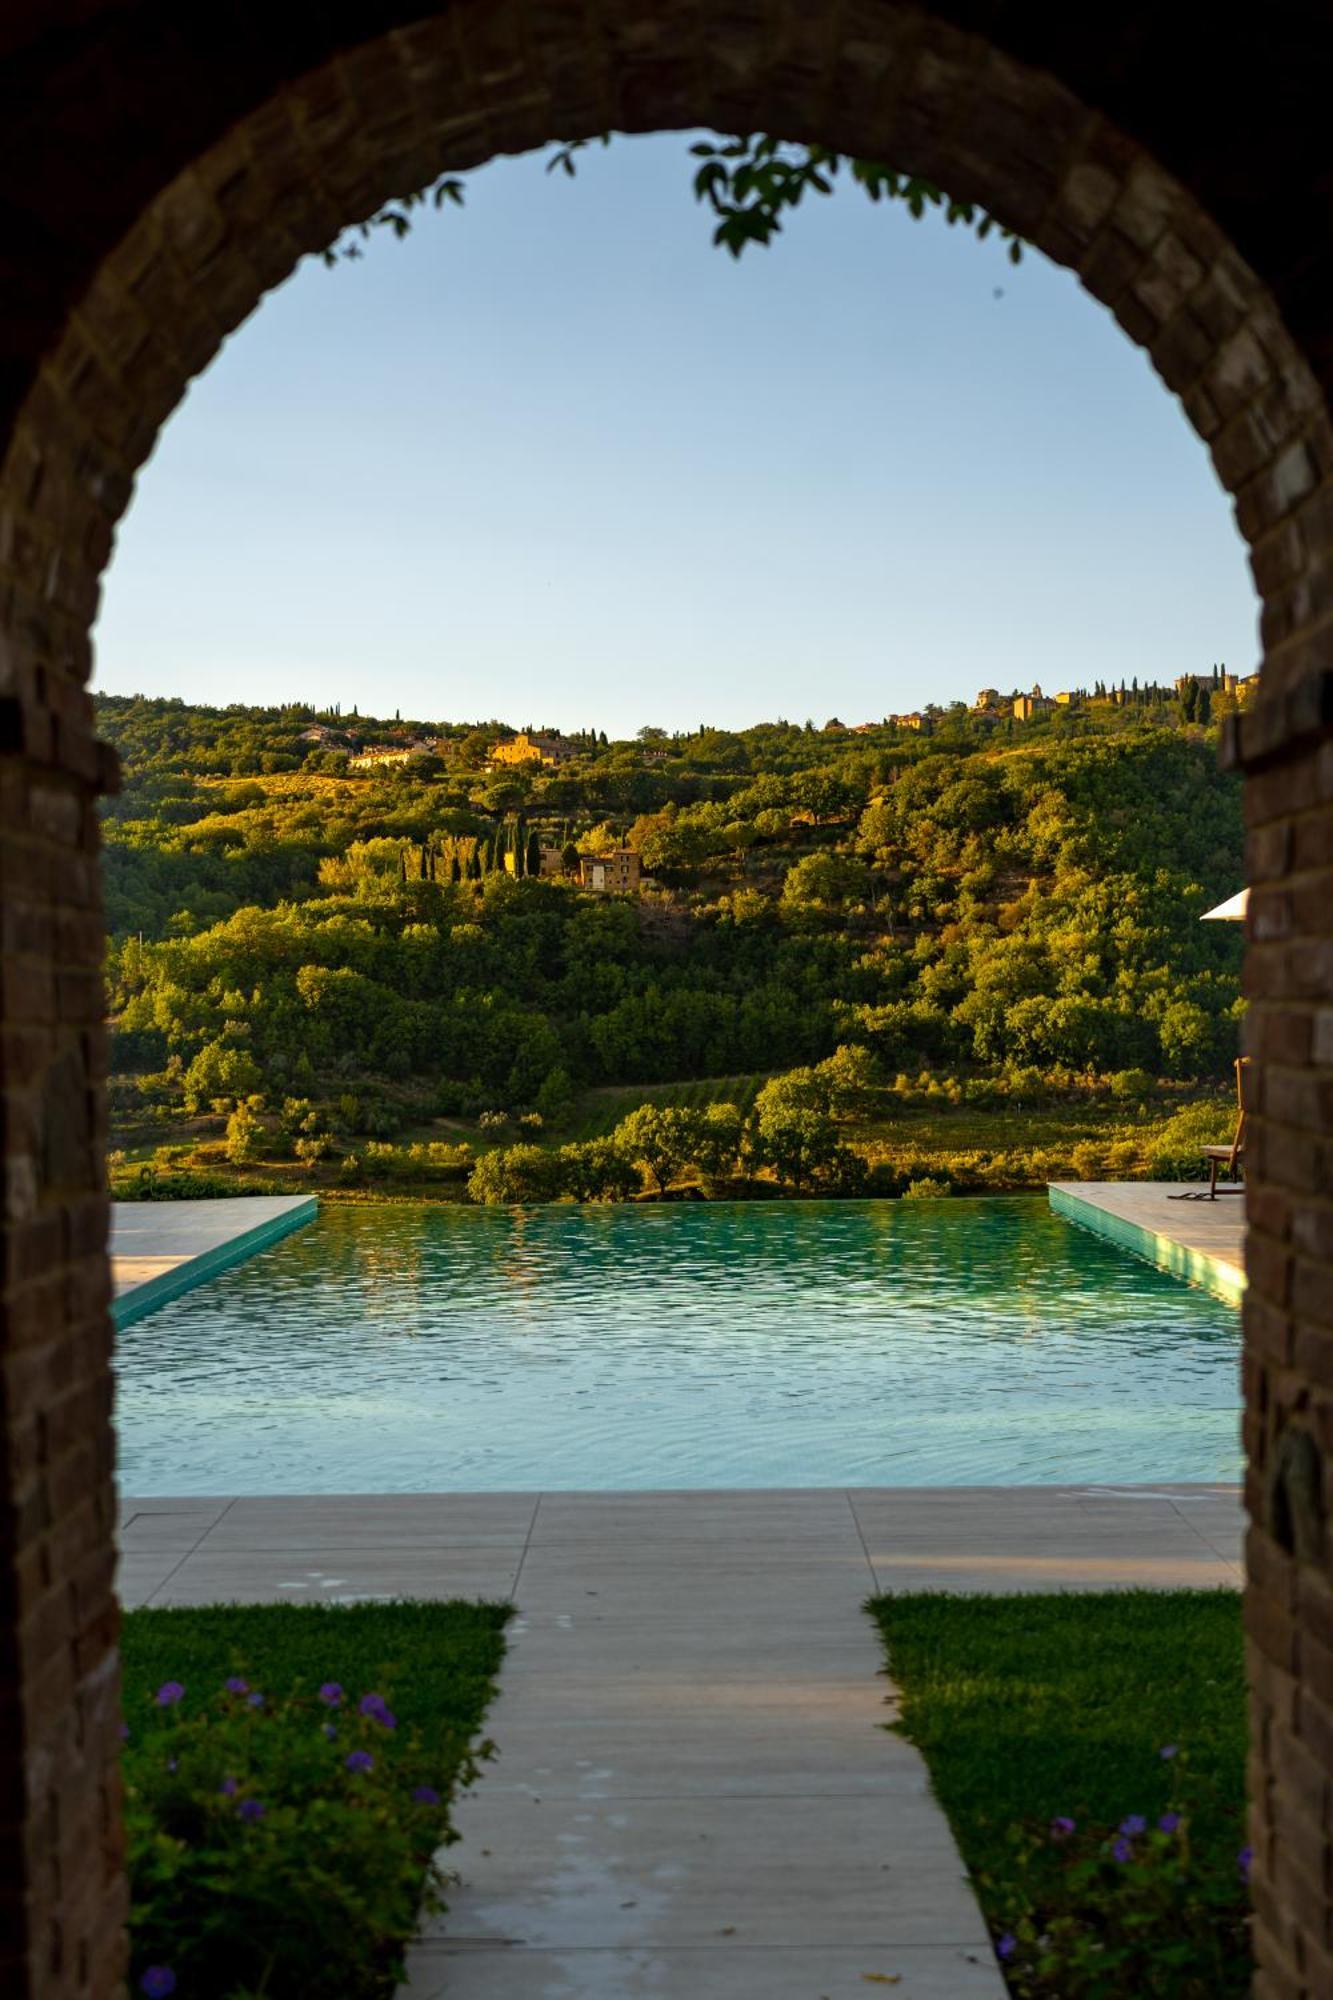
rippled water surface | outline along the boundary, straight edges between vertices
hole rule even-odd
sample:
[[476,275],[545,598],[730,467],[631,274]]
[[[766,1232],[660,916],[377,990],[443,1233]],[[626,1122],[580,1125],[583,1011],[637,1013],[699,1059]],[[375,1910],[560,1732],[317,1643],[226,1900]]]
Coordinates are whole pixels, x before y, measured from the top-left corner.
[[1037,1199],[784,1203],[497,1210],[376,1205],[328,1209],[315,1224],[131,1327],[118,1340],[121,1487],[134,1494],[1198,1480],[1238,1477],[1238,1312],[1056,1217]]

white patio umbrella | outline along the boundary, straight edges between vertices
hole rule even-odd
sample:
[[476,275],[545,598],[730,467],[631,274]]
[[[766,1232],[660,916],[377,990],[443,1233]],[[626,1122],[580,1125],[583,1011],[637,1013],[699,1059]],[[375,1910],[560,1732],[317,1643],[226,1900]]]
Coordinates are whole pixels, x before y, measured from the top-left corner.
[[1243,921],[1246,915],[1248,900],[1248,888],[1243,888],[1233,896],[1202,915],[1200,921],[1217,920]]

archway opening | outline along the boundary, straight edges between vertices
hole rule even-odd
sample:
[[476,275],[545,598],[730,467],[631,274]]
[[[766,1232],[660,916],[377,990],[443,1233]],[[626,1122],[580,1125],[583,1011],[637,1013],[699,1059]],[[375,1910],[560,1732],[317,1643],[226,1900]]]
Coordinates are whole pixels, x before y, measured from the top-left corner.
[[[140,188],[135,226],[96,243],[87,287],[69,276],[70,313],[59,338],[33,349],[0,480],[6,542],[7,737],[25,763],[15,826],[41,864],[24,900],[36,913],[12,1013],[28,1054],[14,1101],[11,1236],[27,1309],[43,1317],[51,1366],[79,1397],[68,1440],[47,1436],[35,1449],[29,1539],[48,1564],[33,1590],[48,1591],[51,1535],[88,1554],[88,1588],[71,1596],[55,1642],[80,1664],[69,1696],[82,1728],[70,1739],[65,1709],[33,1727],[22,1753],[27,1772],[56,1768],[80,1805],[59,1832],[66,1884],[83,1879],[114,1750],[109,1633],[110,1449],[105,1417],[103,1209],[95,1163],[100,1136],[96,919],[87,800],[97,772],[82,689],[101,571],[135,471],[190,376],[302,250],[438,169],[609,126],[783,130],[898,161],[976,199],[1081,276],[1148,353],[1210,447],[1249,544],[1263,601],[1268,699],[1235,747],[1252,762],[1305,754],[1328,720],[1309,673],[1325,611],[1327,415],[1321,393],[1262,285],[1187,191],[1056,81],[949,27],[887,9],[859,35],[767,17],[714,41],[704,61],[692,27],[666,8],[631,27],[596,34],[570,10],[534,48],[516,17],[464,10],[325,59],[275,95],[259,58],[236,107],[245,114],[217,144],[184,135],[180,176]],[[1260,1295],[1250,1308],[1249,1430],[1255,1511],[1264,1517],[1261,1474],[1271,1440],[1304,1405],[1299,1383],[1285,1379],[1291,1216],[1317,1172],[1312,1138],[1291,1162],[1267,1147],[1261,1086],[1253,1211],[1263,1258]],[[1292,865],[1291,801],[1314,822],[1320,798],[1310,762],[1309,795],[1290,794],[1282,773],[1261,774],[1250,787],[1259,938],[1313,937],[1311,914],[1281,886]],[[1294,1014],[1288,1049],[1277,1003],[1289,989],[1304,1006],[1315,989],[1295,958],[1256,957],[1268,1054],[1297,1068],[1311,1060],[1310,1009]],[[72,1952],[94,1984],[116,1957],[114,1883]],[[1270,1718],[1292,1661],[1279,1633],[1259,1629],[1258,1717]],[[45,1632],[14,1641],[21,1691],[50,1657]],[[1255,1542],[1287,1579],[1302,1554]],[[1287,1953],[1277,1917],[1267,1917],[1266,1948]],[[33,1923],[61,1897],[33,1889]],[[1260,1857],[1281,1891],[1281,1856]],[[63,924],[58,952],[39,932]]]

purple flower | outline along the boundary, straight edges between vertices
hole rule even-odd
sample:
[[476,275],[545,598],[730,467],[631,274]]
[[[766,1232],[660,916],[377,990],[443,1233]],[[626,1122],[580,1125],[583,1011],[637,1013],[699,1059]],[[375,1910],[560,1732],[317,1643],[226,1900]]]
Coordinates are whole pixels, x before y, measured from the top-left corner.
[[1174,1744],[1169,1744],[1162,1747],[1159,1751],[1159,1757],[1163,1760],[1169,1760],[1175,1757],[1178,1753],[1178,1746]]
[[1238,1852],[1237,1863],[1242,1880],[1249,1882],[1253,1858],[1253,1849],[1252,1845],[1246,1845]]
[[248,1684],[244,1678],[237,1676],[232,1676],[227,1679],[225,1686],[227,1692],[239,1695],[249,1693]]
[[233,1796],[238,1788],[238,1782],[235,1777],[227,1776],[223,1778],[219,1789],[222,1795]]
[[265,1812],[265,1805],[257,1799],[250,1798],[242,1801],[238,1809],[238,1815],[243,1821],[254,1822],[262,1818]]
[[318,1698],[327,1705],[331,1707],[337,1707],[343,1702],[344,1692],[340,1684],[333,1682],[325,1682],[318,1691]]
[[129,1740],[131,1733],[129,1725],[123,1720],[120,1725],[120,1736],[122,1741]]
[[174,1705],[183,1698],[185,1691],[184,1685],[176,1681],[166,1681],[160,1686],[155,1698],[157,1705],[167,1707]]
[[336,1726],[331,1723],[326,1723],[323,1727],[323,1733],[328,1740],[333,1741],[337,1739],[338,1732]]
[[1121,1824],[1119,1830],[1121,1834],[1129,1836],[1139,1836],[1146,1830],[1146,1819],[1140,1815],[1130,1815]]
[[997,1956],[1002,1960],[1007,1960],[1012,1956],[1016,1948],[1017,1941],[1014,1935],[1007,1932],[1000,1937],[995,1946]]
[[140,1980],[141,1991],[152,2000],[163,2000],[175,1991],[177,1982],[174,1973],[169,1966],[162,1965],[147,1967]]
[[430,1806],[437,1806],[440,1802],[440,1795],[432,1786],[422,1785],[413,1790],[412,1797],[414,1802]]
[[166,1768],[168,1772],[174,1774],[178,1768],[178,1760],[174,1758],[167,1760]]
[[253,1692],[248,1695],[248,1705],[256,1709],[262,1707],[264,1703],[264,1697],[262,1693],[258,1692]]
[[1112,1848],[1112,1855],[1116,1862],[1123,1864],[1131,1860],[1133,1853],[1132,1845],[1128,1839],[1121,1837],[1114,1842]]
[[1169,1812],[1159,1817],[1157,1824],[1162,1833],[1171,1834],[1177,1830],[1181,1822],[1181,1816],[1177,1813]]
[[388,1711],[383,1697],[376,1693],[367,1693],[361,1700],[358,1705],[360,1713],[364,1716],[378,1720]]
[[345,1760],[345,1765],[348,1770],[355,1773],[367,1772],[373,1769],[374,1760],[368,1752],[359,1749],[351,1752]]
[[1067,1838],[1076,1831],[1076,1823],[1073,1818],[1061,1815],[1054,1818],[1051,1823],[1050,1832],[1053,1839],[1059,1840]]

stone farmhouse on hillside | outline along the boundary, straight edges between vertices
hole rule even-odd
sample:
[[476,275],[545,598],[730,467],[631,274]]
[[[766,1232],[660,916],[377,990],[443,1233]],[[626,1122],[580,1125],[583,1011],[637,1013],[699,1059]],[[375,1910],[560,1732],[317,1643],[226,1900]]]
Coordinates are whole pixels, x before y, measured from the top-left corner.
[[496,742],[490,748],[488,755],[492,766],[536,764],[544,768],[556,768],[567,763],[578,755],[578,745],[557,734],[520,731],[511,738]]

